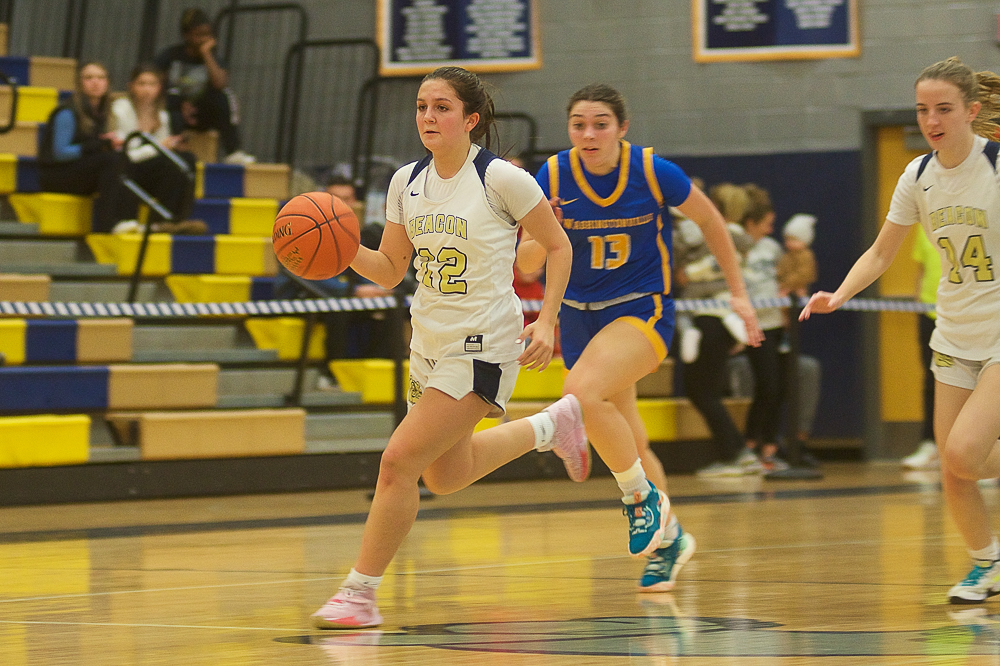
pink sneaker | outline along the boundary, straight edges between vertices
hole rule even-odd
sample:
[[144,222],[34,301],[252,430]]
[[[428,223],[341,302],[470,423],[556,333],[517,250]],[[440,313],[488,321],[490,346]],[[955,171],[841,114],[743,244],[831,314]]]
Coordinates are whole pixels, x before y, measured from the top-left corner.
[[383,621],[375,602],[375,590],[358,590],[351,588],[343,587],[318,610],[311,615],[313,626],[320,629],[351,629],[371,627],[381,625]]
[[571,394],[567,394],[544,410],[549,413],[555,425],[554,445],[551,450],[562,459],[570,479],[577,482],[585,481],[589,476],[591,468],[591,455],[583,424],[581,407],[576,397]]

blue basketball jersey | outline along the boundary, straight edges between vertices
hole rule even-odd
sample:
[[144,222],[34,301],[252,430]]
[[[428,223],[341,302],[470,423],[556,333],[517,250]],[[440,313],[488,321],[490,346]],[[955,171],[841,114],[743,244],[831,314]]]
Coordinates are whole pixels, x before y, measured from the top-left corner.
[[562,200],[563,226],[573,246],[572,276],[564,297],[584,304],[605,301],[635,293],[651,293],[670,294],[672,240],[670,219],[664,207],[682,204],[690,192],[691,182],[678,166],[653,154],[653,148],[644,148],[623,141],[619,167],[605,176],[595,176],[586,172],[575,148],[550,157],[536,177],[547,198],[559,196]]

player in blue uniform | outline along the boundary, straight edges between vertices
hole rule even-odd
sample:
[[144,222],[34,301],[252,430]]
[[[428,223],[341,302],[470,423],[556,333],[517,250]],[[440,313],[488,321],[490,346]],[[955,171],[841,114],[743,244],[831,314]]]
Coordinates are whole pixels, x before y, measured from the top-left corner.
[[[573,268],[560,313],[563,358],[569,371],[562,389],[580,399],[588,439],[617,479],[630,523],[630,554],[651,557],[639,585],[642,591],[658,592],[673,589],[678,571],[695,551],[694,538],[683,532],[669,509],[662,466],[649,448],[647,433],[638,411],[635,382],[655,370],[666,355],[674,329],[674,308],[671,292],[671,226],[666,207],[675,206],[702,228],[708,245],[717,259],[732,294],[731,307],[746,323],[750,345],[758,345],[762,336],[744,287],[737,254],[720,213],[678,166],[653,154],[653,149],[634,146],[623,140],[629,126],[622,95],[609,86],[594,83],[573,94],[568,104],[569,136],[574,148],[549,158],[536,177],[574,246]],[[520,245],[518,263],[523,270],[537,269],[544,260],[541,249],[528,239]]]

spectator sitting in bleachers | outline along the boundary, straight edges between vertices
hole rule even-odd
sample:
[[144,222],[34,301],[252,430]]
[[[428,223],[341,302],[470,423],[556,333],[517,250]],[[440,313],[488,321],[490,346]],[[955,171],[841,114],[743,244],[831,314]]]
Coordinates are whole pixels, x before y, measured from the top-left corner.
[[202,131],[213,129],[218,131],[227,163],[243,164],[255,161],[253,157],[240,150],[237,101],[234,94],[228,87],[228,72],[214,50],[217,43],[207,14],[199,8],[188,8],[182,14],[180,27],[184,42],[166,48],[155,59],[156,66],[165,73],[167,81],[167,109],[170,114],[172,134],[178,134],[187,129]]
[[[187,219],[193,204],[194,182],[165,155],[136,138],[124,147],[127,156],[125,173],[173,214],[174,222],[153,222],[155,232],[203,234],[209,230],[203,221]],[[111,108],[117,140],[123,142],[133,132],[138,130],[149,134],[162,146],[176,152],[194,171],[196,159],[192,153],[176,150],[183,140],[182,134],[171,135],[168,115],[164,107],[162,74],[153,64],[144,64],[133,68],[128,87],[128,96],[114,101]],[[137,200],[133,197],[125,196],[120,216],[129,220],[116,226],[115,231],[139,230],[131,219],[136,217]]]
[[76,89],[70,101],[55,108],[41,129],[38,161],[40,185],[44,191],[80,195],[98,195],[93,207],[92,228],[94,232],[109,232],[117,221],[124,190],[120,180],[123,167],[123,156],[115,150],[119,145],[117,138],[108,128],[110,106],[108,70],[96,61],[83,64],[78,71]]

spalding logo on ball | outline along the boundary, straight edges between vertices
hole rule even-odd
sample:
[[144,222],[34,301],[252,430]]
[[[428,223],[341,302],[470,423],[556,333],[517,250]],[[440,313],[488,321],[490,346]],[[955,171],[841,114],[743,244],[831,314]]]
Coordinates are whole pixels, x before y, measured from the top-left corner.
[[294,275],[311,280],[320,280],[333,277],[344,271],[356,256],[360,242],[359,221],[350,206],[337,197],[325,192],[312,192],[293,197],[279,211],[273,227],[272,243],[275,254],[283,266]]

